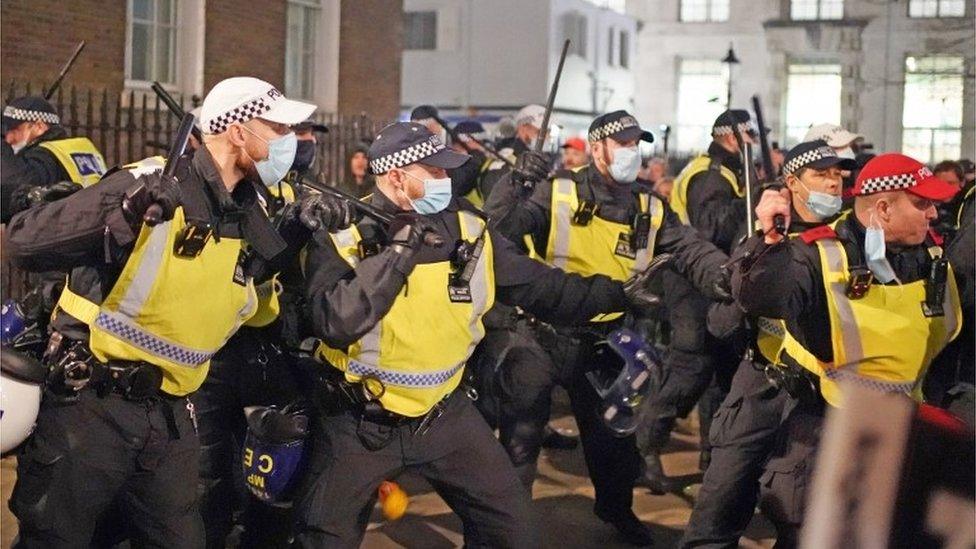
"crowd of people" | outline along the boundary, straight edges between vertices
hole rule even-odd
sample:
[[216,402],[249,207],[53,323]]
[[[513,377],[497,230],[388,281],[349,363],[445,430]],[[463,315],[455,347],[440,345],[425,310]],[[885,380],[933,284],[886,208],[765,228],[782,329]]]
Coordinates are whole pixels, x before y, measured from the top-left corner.
[[[676,167],[666,157],[642,157],[640,144],[655,141],[630,113],[620,110],[596,115],[586,133],[546,148],[548,114],[539,104],[520,109],[504,138],[472,119],[450,125],[429,105],[350,148],[340,193],[315,185],[315,106],[286,98],[272,83],[236,76],[213,86],[196,115],[202,141],[192,140],[184,152],[110,168],[89,139],[67,134],[55,109],[41,97],[15,98],[3,110],[2,219],[13,264],[32,273],[30,293],[3,306],[3,371],[4,413],[3,452],[17,454],[17,480],[9,505],[20,524],[16,547],[113,546],[128,539],[140,547],[224,547],[236,527],[244,547],[347,547],[360,545],[382,484],[410,470],[425,478],[462,521],[466,546],[532,548],[542,541],[530,501],[540,450],[581,446],[595,491],[594,514],[635,547],[653,544],[651,529],[632,511],[635,489],[661,495],[683,489],[660,461],[677,420],[698,409],[701,419],[700,469],[705,473],[681,547],[735,547],[758,507],[776,527],[777,547],[798,545],[823,422],[854,385],[935,405],[972,428],[974,416],[973,295],[973,162],[947,160],[931,167],[898,152],[873,153],[862,136],[832,124],[817,125],[789,150],[772,146],[769,166],[742,154],[763,132],[747,110],[727,109],[716,118],[703,153]],[[580,440],[548,426],[556,386],[568,393]],[[635,337],[637,354],[621,351]]]

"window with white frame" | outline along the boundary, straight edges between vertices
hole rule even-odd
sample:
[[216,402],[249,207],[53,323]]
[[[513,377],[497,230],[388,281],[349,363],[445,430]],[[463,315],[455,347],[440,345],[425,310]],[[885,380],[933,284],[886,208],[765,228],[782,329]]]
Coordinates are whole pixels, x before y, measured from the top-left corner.
[[965,0],[909,0],[908,7],[908,12],[910,17],[917,18],[951,17],[960,17],[965,16]]
[[433,50],[437,49],[437,11],[419,11],[417,12],[405,12],[404,15],[405,50]]
[[127,8],[126,80],[141,82],[158,81],[165,84],[176,84],[176,72],[177,0],[129,0]]
[[560,23],[562,40],[569,39],[570,41],[569,54],[573,54],[585,59],[587,58],[587,47],[588,21],[585,15],[579,12],[571,11],[563,14],[560,18]]
[[685,22],[720,22],[727,21],[729,17],[729,0],[680,0],[680,21]]
[[792,20],[835,20],[843,18],[843,0],[791,0],[790,9],[790,15]]
[[840,125],[841,119],[841,95],[842,89],[841,66],[837,64],[790,64],[788,70],[785,117],[785,142],[788,147],[800,143],[810,127],[815,124],[828,123]]
[[321,9],[320,0],[288,0],[287,9],[287,25],[285,63],[285,91],[286,95],[309,99],[313,98],[316,66],[316,33],[317,23],[321,15]]
[[619,36],[619,66],[623,68],[630,68],[629,58],[630,34],[626,31],[620,31]]
[[961,151],[965,62],[963,57],[942,56],[914,57],[906,57],[905,69],[902,152],[923,162],[932,163],[947,159],[958,159]]
[[727,88],[729,80],[728,66],[717,60],[681,59],[679,68],[678,89],[678,108],[676,130],[676,148],[681,151],[705,150],[711,140],[711,128],[716,117],[726,109]]

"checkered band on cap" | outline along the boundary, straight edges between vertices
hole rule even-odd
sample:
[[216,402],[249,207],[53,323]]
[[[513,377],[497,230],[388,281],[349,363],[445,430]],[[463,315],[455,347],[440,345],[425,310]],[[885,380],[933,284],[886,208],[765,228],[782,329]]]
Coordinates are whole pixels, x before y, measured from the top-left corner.
[[862,195],[867,195],[882,192],[906,189],[913,187],[917,184],[914,174],[909,173],[907,174],[887,175],[874,178],[866,179],[862,182],[859,190],[857,194]]
[[628,128],[639,126],[635,118],[629,116],[625,116],[607,123],[590,131],[587,138],[591,141],[598,141],[615,134]]
[[[724,135],[732,134],[733,130],[731,125],[714,126],[712,130],[713,135],[719,136]],[[737,124],[738,129],[740,133],[754,131],[753,125],[749,122],[745,122]]]
[[10,106],[6,106],[3,112],[3,116],[17,120],[26,121],[41,121],[50,124],[60,124],[60,119],[57,114],[42,111],[26,110]]
[[217,116],[213,118],[208,122],[208,126],[205,133],[214,134],[218,134],[224,132],[230,124],[237,122],[244,122],[260,116],[264,114],[270,110],[275,100],[265,94]]
[[413,164],[438,152],[445,149],[445,145],[436,135],[432,135],[425,141],[411,145],[398,151],[370,160],[369,164],[371,171],[375,174],[382,174],[387,172],[392,169]]
[[790,174],[794,173],[801,168],[813,162],[826,158],[833,158],[837,157],[836,152],[828,146],[822,146],[815,149],[807,151],[791,159],[784,164],[783,169],[784,174]]

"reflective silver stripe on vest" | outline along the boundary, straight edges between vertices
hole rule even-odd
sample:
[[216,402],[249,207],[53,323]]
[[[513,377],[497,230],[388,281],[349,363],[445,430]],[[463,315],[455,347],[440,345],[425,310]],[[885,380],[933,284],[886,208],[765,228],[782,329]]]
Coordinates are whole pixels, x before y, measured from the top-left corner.
[[433,372],[413,373],[387,369],[369,364],[353,359],[349,359],[348,366],[348,372],[359,376],[371,376],[377,378],[385,384],[413,388],[431,388],[445,384],[465,366],[463,362],[448,369]]
[[648,212],[651,217],[651,221],[648,232],[647,247],[636,251],[635,262],[631,270],[631,275],[635,275],[645,270],[653,257],[657,230],[654,224],[654,220],[658,215],[662,214],[663,202],[653,195],[646,195],[648,198]]
[[155,280],[159,273],[159,269],[167,250],[166,245],[172,221],[167,221],[149,229],[150,233],[147,241],[146,248],[141,257],[135,273],[118,306],[119,312],[131,318],[137,317],[152,289]]
[[[835,356],[834,363],[835,368],[842,368],[849,365],[858,365],[864,360],[863,348],[860,338],[860,331],[855,318],[848,298],[846,294],[846,284],[842,281],[830,282],[828,290],[832,294],[838,317],[840,322],[841,344],[844,350],[846,363],[840,364]],[[822,266],[832,274],[843,274],[844,259],[843,245],[837,240],[826,240],[819,243],[824,251],[827,265]]]
[[[943,303],[946,332],[946,343],[951,341],[958,327],[959,320],[956,314],[956,304],[952,298],[952,292],[947,282]],[[949,276],[954,277],[954,271],[949,267]]]
[[556,226],[549,229],[555,231],[555,237],[553,247],[553,266],[564,269],[569,261],[570,233],[573,213],[569,203],[564,197],[572,193],[575,184],[572,180],[564,179],[556,179],[554,182],[558,193],[563,196],[556,202],[555,221]]
[[127,317],[116,313],[101,311],[93,322],[103,330],[112,334],[119,339],[139,348],[152,355],[180,365],[192,368],[196,368],[210,360],[217,350],[211,351],[197,350],[164,340],[146,331],[134,323]]
[[[487,312],[488,290],[488,278],[486,254],[494,252],[487,241],[489,237],[485,234],[486,242],[476,264],[474,272],[469,284],[472,301],[472,309],[469,321],[469,327],[471,339],[465,356],[469,357],[473,354],[475,346],[484,338],[483,327],[479,326],[480,319]],[[464,224],[465,235],[478,236],[488,227],[473,214],[466,212],[460,212],[460,222]]]

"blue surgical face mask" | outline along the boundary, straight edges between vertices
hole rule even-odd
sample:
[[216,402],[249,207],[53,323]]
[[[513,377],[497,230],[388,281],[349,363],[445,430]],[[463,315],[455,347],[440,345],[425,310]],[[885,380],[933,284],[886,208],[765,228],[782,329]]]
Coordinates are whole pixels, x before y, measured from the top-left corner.
[[613,151],[613,158],[611,163],[608,167],[609,172],[614,181],[621,183],[630,183],[636,180],[641,164],[641,159],[637,146],[632,147],[624,147],[618,148]]
[[408,199],[411,205],[417,213],[428,215],[436,214],[444,210],[450,202],[452,197],[452,185],[451,178],[447,177],[438,179],[421,179],[405,171],[406,175],[423,182],[424,188],[424,195],[420,198],[416,200]]
[[268,145],[268,158],[255,162],[255,167],[262,182],[269,187],[273,186],[283,179],[290,169],[294,161],[298,144],[297,137],[293,131],[269,141],[263,138],[246,126],[241,126],[260,139]]
[[842,209],[842,198],[828,193],[812,191],[804,184],[800,182],[801,186],[808,192],[808,197],[805,202],[808,209],[820,220],[825,220],[837,214]]
[[864,247],[866,263],[876,279],[883,283],[887,283],[893,281],[897,281],[897,277],[886,256],[886,247],[884,231],[874,219],[873,213],[871,221],[865,231],[865,243]]

